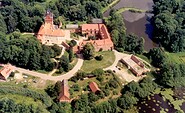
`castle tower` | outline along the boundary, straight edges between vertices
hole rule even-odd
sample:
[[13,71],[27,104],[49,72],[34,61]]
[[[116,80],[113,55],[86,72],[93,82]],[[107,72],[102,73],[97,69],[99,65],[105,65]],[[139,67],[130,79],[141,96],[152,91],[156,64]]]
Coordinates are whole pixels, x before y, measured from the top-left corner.
[[45,13],[45,17],[44,20],[45,18],[45,23],[53,24],[53,12],[52,14],[50,10],[47,10],[46,15]]

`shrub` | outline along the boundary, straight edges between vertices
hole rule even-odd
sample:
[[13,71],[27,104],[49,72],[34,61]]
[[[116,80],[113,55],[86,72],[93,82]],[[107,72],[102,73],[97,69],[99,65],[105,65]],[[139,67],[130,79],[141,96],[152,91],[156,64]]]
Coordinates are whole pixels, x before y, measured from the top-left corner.
[[110,91],[106,89],[104,89],[102,90],[105,96],[109,96],[110,95]]
[[111,79],[109,82],[109,86],[112,88],[117,88],[119,85],[118,84],[115,80]]
[[101,90],[98,95],[98,97],[102,99],[105,98],[105,95]]
[[104,79],[102,75],[98,75],[96,78],[98,81],[103,82]]
[[78,84],[74,84],[72,87],[74,91],[79,91],[80,89],[80,88]]
[[62,73],[64,70],[61,66],[59,69],[59,73]]
[[103,55],[98,55],[100,56],[96,56],[95,59],[99,61],[101,61],[103,59]]
[[104,73],[104,70],[100,68],[94,70],[90,73],[96,76],[101,75],[105,74]]
[[100,52],[103,51],[103,48],[100,48],[99,50]]

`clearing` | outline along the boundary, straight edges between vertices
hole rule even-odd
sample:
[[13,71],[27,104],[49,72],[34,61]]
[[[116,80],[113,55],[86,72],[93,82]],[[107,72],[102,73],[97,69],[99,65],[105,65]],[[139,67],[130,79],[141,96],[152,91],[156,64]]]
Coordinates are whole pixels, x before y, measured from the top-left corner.
[[103,55],[103,59],[100,61],[95,60],[97,59],[88,60],[84,60],[83,66],[82,66],[81,70],[83,70],[85,72],[90,72],[98,68],[105,68],[113,64],[114,60],[115,60],[115,56],[113,51],[101,51],[103,52],[98,52],[94,55],[96,56],[99,55]]

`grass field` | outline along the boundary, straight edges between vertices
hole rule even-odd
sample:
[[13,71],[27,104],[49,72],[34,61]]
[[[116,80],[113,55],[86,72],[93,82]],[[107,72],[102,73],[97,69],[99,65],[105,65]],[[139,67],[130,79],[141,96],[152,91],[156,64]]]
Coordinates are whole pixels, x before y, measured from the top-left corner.
[[178,64],[184,64],[185,62],[185,52],[173,53],[166,52],[166,54],[169,60]]
[[138,14],[138,12],[141,13],[145,13],[146,11],[147,10],[137,9],[139,8],[128,7],[125,7],[121,8],[117,11],[115,12],[119,14],[124,12],[125,11],[137,12]]
[[97,61],[96,59],[89,60],[85,60],[81,69],[82,70],[86,72],[90,72],[94,70],[94,69],[101,68],[105,68],[109,66],[114,63],[115,57],[113,51],[105,51],[101,52],[97,52],[96,55],[103,55],[103,59],[101,61]]

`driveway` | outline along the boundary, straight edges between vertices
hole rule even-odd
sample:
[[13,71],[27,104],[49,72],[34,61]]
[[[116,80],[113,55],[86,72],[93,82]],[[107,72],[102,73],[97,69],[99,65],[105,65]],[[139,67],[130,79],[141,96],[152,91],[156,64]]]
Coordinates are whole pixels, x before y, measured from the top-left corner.
[[47,74],[43,74],[38,72],[32,71],[25,69],[17,67],[15,67],[15,70],[20,71],[18,72],[22,73],[33,76],[38,77],[44,80],[59,81],[64,79],[68,79],[75,75],[75,74],[79,69],[80,71],[80,69],[83,64],[83,59],[82,58],[78,58],[77,64],[74,66],[74,68],[65,74],[57,76],[48,76]]
[[[145,77],[145,75],[143,76],[137,77],[134,75],[130,73],[128,73],[128,69],[118,69],[117,65],[119,61],[121,58],[131,56],[128,54],[122,53],[115,50],[114,49],[115,59],[114,63],[110,66],[104,69],[105,70],[112,70],[113,71],[114,70],[116,74],[120,76],[128,82],[135,81],[136,82],[143,78],[144,77]],[[137,57],[137,58],[143,62],[147,63],[150,67],[151,65],[142,59]]]

